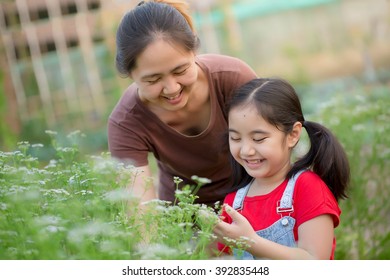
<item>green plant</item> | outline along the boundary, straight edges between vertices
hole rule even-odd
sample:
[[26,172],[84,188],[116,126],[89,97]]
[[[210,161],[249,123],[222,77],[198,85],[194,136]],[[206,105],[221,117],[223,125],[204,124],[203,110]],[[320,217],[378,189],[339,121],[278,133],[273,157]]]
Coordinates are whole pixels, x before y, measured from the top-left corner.
[[[57,138],[57,132],[45,131],[50,137],[55,156],[47,165],[43,165],[36,157],[32,156],[34,150],[44,149],[44,144],[31,144],[26,141],[18,143],[18,149],[13,152],[0,152],[0,259],[203,259],[208,258],[208,245],[214,238],[211,232],[213,221],[205,221],[200,218],[202,212],[213,213],[211,208],[193,203],[196,197],[189,185],[177,191],[178,204],[174,205],[158,200],[150,202],[148,209],[142,217],[142,223],[147,226],[150,233],[148,243],[144,241],[143,229],[135,215],[128,215],[129,205],[138,205],[138,200],[128,191],[127,187],[135,174],[132,166],[126,166],[111,159],[107,152],[97,156],[83,156],[78,149],[78,143],[83,134],[77,131],[68,135],[68,146],[63,146]],[[200,186],[203,181],[199,178]]]
[[349,198],[339,203],[342,210],[340,226],[336,230],[337,243],[335,259],[390,259],[390,254],[388,250],[390,226],[388,215],[390,211],[390,205],[387,200],[390,194],[388,186],[390,182],[389,166],[390,160],[390,117],[388,110],[390,103],[390,91],[388,87],[383,85],[377,85],[367,86],[361,85],[346,91],[336,92],[331,100],[325,104],[311,117],[324,124],[332,130],[344,146],[350,161],[351,171],[351,180],[349,194]]

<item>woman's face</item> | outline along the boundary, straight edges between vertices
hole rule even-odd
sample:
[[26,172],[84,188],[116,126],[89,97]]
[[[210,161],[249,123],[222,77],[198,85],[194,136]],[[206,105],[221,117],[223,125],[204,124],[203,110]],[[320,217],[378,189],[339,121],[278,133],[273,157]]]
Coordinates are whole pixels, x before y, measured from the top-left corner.
[[159,39],[150,44],[138,57],[136,61],[136,65],[134,69],[131,73],[131,77],[138,86],[140,99],[147,105],[160,107],[169,111],[174,111],[182,109],[187,103],[195,83],[198,77],[198,69],[195,63],[195,53],[185,50],[182,46]]

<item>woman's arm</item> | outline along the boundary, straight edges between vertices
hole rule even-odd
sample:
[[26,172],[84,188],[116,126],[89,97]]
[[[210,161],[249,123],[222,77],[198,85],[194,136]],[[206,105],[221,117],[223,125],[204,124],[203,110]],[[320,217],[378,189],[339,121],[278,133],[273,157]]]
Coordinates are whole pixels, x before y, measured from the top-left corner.
[[134,177],[128,186],[128,189],[133,196],[139,199],[140,203],[146,202],[157,198],[156,190],[154,186],[152,173],[148,164],[144,166],[138,167],[135,168]]

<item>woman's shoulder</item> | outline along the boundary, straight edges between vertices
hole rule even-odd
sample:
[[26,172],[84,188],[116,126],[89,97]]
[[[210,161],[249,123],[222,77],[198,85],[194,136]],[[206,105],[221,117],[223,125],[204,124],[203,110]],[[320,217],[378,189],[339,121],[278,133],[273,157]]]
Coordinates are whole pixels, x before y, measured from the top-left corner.
[[203,54],[199,54],[195,57],[197,57],[197,59],[204,61],[222,61],[233,62],[242,61],[242,60],[236,57],[231,56],[227,55],[212,53],[207,53]]
[[197,55],[197,61],[202,64],[208,68],[210,72],[232,71],[237,72],[241,67],[250,68],[244,61],[236,57],[229,56],[220,54],[199,54],[201,55]]
[[137,88],[135,84],[131,84],[123,93],[121,97],[109,116],[109,121],[119,122],[124,119],[128,118],[129,114],[134,114],[136,108],[138,103],[137,98]]

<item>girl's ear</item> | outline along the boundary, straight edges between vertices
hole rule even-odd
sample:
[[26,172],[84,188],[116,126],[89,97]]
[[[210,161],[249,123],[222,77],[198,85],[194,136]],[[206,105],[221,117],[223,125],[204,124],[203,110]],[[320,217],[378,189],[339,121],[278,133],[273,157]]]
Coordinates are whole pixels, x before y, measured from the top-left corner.
[[294,148],[297,144],[299,141],[302,129],[302,123],[300,122],[295,122],[291,131],[287,136],[287,143],[289,148]]

